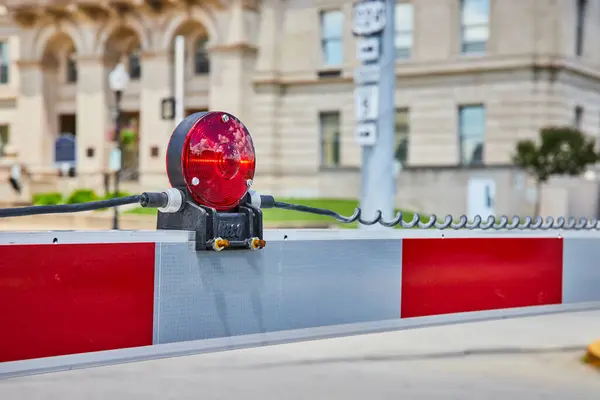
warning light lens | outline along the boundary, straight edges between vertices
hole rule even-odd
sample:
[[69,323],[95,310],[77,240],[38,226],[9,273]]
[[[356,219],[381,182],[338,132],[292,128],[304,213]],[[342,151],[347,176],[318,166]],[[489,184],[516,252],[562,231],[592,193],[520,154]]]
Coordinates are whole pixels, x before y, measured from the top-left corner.
[[189,131],[184,141],[182,150],[181,167],[185,184],[192,198],[199,204],[214,208],[221,211],[228,210],[235,208],[246,194],[253,180],[255,171],[255,152],[252,139],[245,125],[231,114],[219,112],[209,112],[198,119]]

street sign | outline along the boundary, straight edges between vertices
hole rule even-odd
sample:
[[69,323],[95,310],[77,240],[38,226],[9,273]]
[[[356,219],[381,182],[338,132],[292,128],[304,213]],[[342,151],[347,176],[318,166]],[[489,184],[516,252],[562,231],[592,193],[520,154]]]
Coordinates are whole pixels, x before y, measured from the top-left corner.
[[368,61],[373,61],[377,60],[380,56],[380,37],[371,37],[365,38],[360,36],[356,41],[356,59],[363,62]]
[[379,111],[379,88],[375,85],[368,85],[366,86],[356,87],[354,95],[355,97],[355,117],[357,122],[369,121],[377,119]]
[[359,124],[356,126],[355,137],[356,142],[360,145],[367,146],[371,146],[375,144],[377,140],[377,130],[376,123],[372,122]]
[[380,0],[375,1],[366,1],[355,3],[353,11],[353,33],[356,35],[363,36],[372,35],[381,32],[384,28],[386,24],[386,9],[385,2]]
[[354,82],[356,85],[373,84],[378,84],[380,80],[380,66],[376,64],[369,65],[364,65],[359,67],[355,69],[354,76]]
[[55,165],[59,166],[64,163],[71,165],[75,165],[76,157],[76,143],[74,135],[69,133],[62,133],[56,140],[54,146],[54,159]]

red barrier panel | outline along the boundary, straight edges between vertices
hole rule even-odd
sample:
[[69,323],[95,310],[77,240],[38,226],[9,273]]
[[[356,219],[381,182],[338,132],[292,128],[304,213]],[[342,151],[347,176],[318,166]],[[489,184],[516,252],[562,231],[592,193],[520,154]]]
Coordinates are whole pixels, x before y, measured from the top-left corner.
[[561,304],[562,296],[563,241],[559,238],[420,238],[403,240],[402,255],[401,318],[541,305]]
[[60,244],[38,245],[0,245],[0,362],[149,345],[152,344],[153,324],[155,243],[127,243],[123,244]]

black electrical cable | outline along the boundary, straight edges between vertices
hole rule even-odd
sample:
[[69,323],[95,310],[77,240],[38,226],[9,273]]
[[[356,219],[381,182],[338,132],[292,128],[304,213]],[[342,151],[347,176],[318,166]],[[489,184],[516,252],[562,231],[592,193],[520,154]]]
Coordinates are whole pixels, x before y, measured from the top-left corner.
[[381,211],[377,210],[374,220],[364,220],[361,216],[362,209],[356,207],[352,216],[347,217],[331,210],[289,203],[274,201],[272,207],[276,208],[327,216],[331,217],[342,223],[349,223],[358,222],[364,225],[373,225],[377,223],[387,227],[417,228],[426,229],[434,228],[439,229],[451,229],[512,230],[547,230],[551,229],[574,230],[600,230],[600,224],[596,218],[581,218],[547,217],[545,221],[539,215],[535,219],[528,216],[521,218],[517,216],[510,218],[504,215],[496,219],[493,215],[485,219],[478,215],[470,221],[466,215],[461,215],[457,223],[451,215],[444,216],[443,222],[438,222],[437,215],[422,216],[415,212],[410,221],[405,221],[403,211],[397,212],[395,218],[389,221],[383,220]]
[[96,210],[113,207],[137,203],[140,203],[141,195],[134,195],[125,197],[74,204],[63,204],[53,205],[31,206],[12,208],[6,208],[0,209],[0,218],[45,214],[53,214],[77,212]]
[[[376,217],[372,220],[364,220],[361,216],[361,209],[357,207],[352,215],[348,217],[342,215],[332,210],[276,201],[271,195],[261,195],[262,208],[277,208],[331,217],[340,222],[345,223],[359,222],[364,225],[373,225],[378,223],[387,227],[419,228],[424,229],[434,228],[439,229],[455,229],[509,230],[516,229],[523,230],[527,229],[536,230],[560,229],[567,230],[600,230],[600,224],[597,219],[577,218],[572,217],[567,220],[563,217],[553,218],[547,216],[546,221],[541,217],[531,218],[514,216],[510,219],[504,215],[497,220],[494,216],[490,216],[484,221],[480,216],[476,216],[470,222],[466,215],[461,215],[458,222],[454,222],[454,218],[450,215],[446,215],[443,222],[438,222],[438,217],[434,215],[423,217],[417,213],[413,213],[411,221],[405,221],[403,212],[399,211],[393,220],[388,221],[382,220],[382,211],[376,210]],[[67,204],[40,206],[34,206],[0,209],[0,218],[45,214],[52,214],[78,212],[95,210],[137,203],[144,207],[163,207],[167,205],[169,200],[169,195],[163,192],[159,193],[146,192],[141,195],[137,195],[77,204]]]
[[283,202],[275,201],[273,203],[273,208],[277,208],[314,214],[319,215],[332,217],[340,222],[346,223],[350,223],[356,221],[356,217],[360,215],[360,210],[356,211],[351,217],[345,217],[336,212],[330,210],[301,205],[287,203]]

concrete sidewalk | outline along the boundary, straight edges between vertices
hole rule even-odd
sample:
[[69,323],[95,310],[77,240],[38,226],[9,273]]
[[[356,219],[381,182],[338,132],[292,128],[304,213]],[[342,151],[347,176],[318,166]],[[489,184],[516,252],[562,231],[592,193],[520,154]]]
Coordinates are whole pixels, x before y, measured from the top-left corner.
[[580,362],[587,345],[600,335],[600,310],[540,316],[440,326],[215,353],[119,365],[11,379],[0,381],[0,398],[53,399],[71,398],[114,399],[277,399],[425,399],[600,399],[600,372]]

